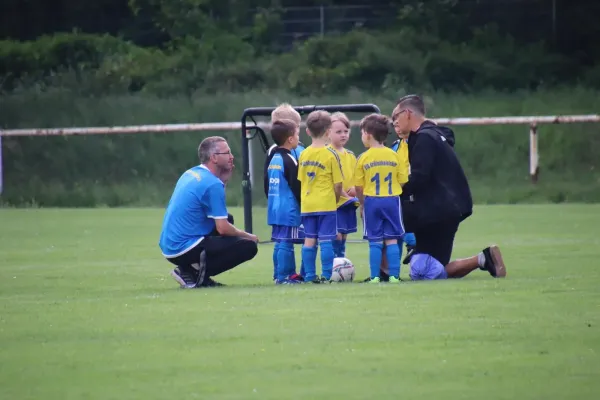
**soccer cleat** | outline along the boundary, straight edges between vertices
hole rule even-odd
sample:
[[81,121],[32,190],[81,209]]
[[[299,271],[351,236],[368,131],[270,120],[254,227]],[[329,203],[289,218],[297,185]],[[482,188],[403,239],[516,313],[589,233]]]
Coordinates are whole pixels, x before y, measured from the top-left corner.
[[389,283],[400,283],[401,281],[400,279],[393,276],[392,275],[389,279]]
[[506,276],[506,269],[502,257],[500,250],[497,246],[491,246],[484,249],[483,252],[485,259],[485,265],[481,269],[489,272],[492,277],[498,278],[502,278]]
[[304,280],[303,276],[295,273],[288,277],[289,280],[297,281],[299,282],[303,282]]
[[381,279],[378,277],[374,277],[376,278],[370,278],[369,282],[367,282],[373,284],[377,284],[381,283]]
[[410,262],[410,260],[416,249],[416,247],[414,246],[410,246],[406,245],[407,253],[404,259],[403,258],[403,263],[404,265],[408,265]]
[[171,273],[171,275],[179,284],[182,289],[191,289],[197,287],[197,272],[194,268],[183,266],[179,266],[174,269]]

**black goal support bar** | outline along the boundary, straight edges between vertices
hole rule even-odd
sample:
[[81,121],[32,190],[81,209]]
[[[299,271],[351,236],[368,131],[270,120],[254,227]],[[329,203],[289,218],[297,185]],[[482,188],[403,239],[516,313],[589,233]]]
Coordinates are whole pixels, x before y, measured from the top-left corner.
[[[242,159],[243,169],[242,184],[244,200],[244,217],[245,231],[253,233],[252,210],[252,190],[250,178],[250,168],[249,141],[258,135],[262,143],[263,148],[266,152],[268,148],[268,141],[265,133],[257,124],[254,117],[270,117],[271,114],[275,107],[257,107],[245,109],[241,119]],[[359,113],[380,113],[380,108],[373,104],[342,104],[340,105],[312,105],[293,107],[301,115],[305,115],[317,110],[323,110],[331,113],[336,112]],[[254,130],[254,135],[248,135],[248,131]],[[253,126],[247,123],[249,118]]]

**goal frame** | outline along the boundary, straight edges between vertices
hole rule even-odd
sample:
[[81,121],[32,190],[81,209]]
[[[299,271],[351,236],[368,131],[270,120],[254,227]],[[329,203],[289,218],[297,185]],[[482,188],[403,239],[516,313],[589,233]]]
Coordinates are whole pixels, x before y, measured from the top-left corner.
[[[244,228],[246,232],[253,233],[252,206],[252,188],[250,168],[250,149],[249,142],[258,136],[265,154],[269,147],[269,142],[266,133],[253,117],[270,117],[272,112],[277,107],[254,107],[245,109],[242,115],[241,120],[242,158],[242,180],[244,215]],[[331,113],[335,112],[374,113],[381,114],[380,108],[374,104],[339,104],[337,105],[309,105],[292,107],[301,115],[305,115],[317,110],[323,110]]]

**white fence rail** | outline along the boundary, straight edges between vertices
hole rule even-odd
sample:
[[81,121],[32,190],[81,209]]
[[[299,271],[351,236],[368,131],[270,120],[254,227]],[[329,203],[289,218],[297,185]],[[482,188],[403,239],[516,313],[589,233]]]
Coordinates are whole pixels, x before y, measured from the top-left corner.
[[[241,129],[241,122],[223,122],[221,123],[198,123],[126,126],[98,127],[54,128],[0,130],[0,193],[2,193],[2,166],[1,141],[2,137],[31,136],[58,136],[104,134],[166,133],[190,131],[228,131]],[[537,126],[542,124],[589,123],[600,123],[600,114],[590,115],[543,116],[503,117],[463,118],[443,118],[433,119],[437,124],[449,125],[528,125],[530,141],[530,175],[533,182],[537,181],[539,169],[539,160]],[[259,121],[258,125],[264,128],[268,127],[267,123]],[[357,126],[360,121],[351,121],[352,126]]]

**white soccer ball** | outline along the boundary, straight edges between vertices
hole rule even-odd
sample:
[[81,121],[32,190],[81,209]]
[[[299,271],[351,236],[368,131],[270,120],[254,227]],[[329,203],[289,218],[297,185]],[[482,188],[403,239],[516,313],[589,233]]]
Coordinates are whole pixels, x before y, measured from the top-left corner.
[[352,262],[347,258],[334,258],[332,275],[330,279],[334,282],[352,282],[354,278],[355,274],[355,268]]

